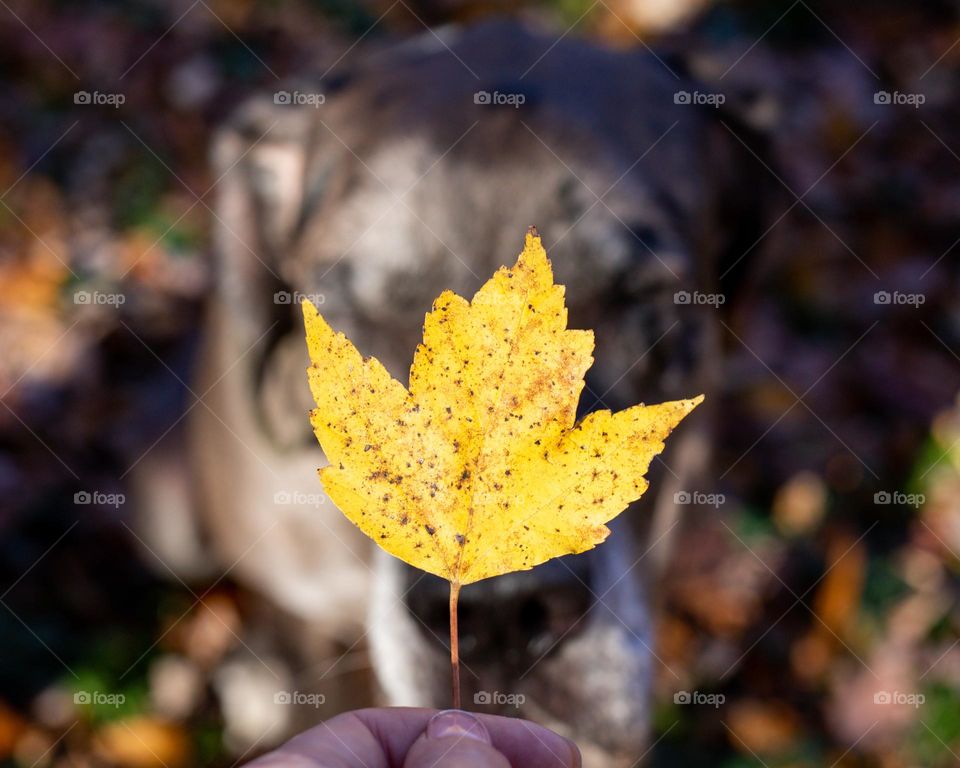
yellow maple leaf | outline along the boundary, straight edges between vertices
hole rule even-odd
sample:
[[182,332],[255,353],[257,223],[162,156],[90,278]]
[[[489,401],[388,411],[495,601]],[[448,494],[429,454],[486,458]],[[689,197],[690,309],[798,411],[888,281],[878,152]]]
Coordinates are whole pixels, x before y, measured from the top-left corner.
[[591,549],[610,534],[605,524],[645,492],[648,464],[663,448],[666,437],[703,397],[648,406],[638,405],[616,413],[596,411],[575,425],[577,403],[592,359],[593,332],[568,329],[563,287],[554,283],[550,263],[536,233],[530,232],[515,267],[500,269],[469,302],[448,290],[439,296],[425,320],[423,343],[417,347],[407,389],[374,358],[365,359],[345,336],[332,330],[313,305],[305,301],[303,307],[310,359],[309,380],[316,406],[310,422],[330,464],[319,472],[326,492],[347,517],[388,552],[459,587],[491,576],[530,568],[549,559]]

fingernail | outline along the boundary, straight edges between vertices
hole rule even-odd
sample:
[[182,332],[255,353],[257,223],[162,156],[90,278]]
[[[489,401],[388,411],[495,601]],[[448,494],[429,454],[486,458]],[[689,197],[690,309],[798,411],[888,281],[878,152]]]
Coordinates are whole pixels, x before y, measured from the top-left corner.
[[471,738],[487,744],[492,744],[490,735],[487,729],[480,720],[471,714],[460,710],[448,710],[437,713],[429,722],[426,732],[427,739],[457,738]]

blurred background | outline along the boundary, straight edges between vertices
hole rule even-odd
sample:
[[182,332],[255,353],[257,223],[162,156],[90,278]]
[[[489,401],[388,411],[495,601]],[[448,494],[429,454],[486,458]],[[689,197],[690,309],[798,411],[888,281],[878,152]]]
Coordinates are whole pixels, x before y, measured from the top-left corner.
[[[263,626],[263,605],[221,571],[181,583],[147,552],[132,530],[128,472],[193,401],[188,382],[209,273],[212,185],[207,156],[212,132],[248,93],[276,90],[278,81],[309,66],[356,54],[350,44],[404,37],[434,25],[508,13],[621,48],[650,47],[684,57],[697,75],[735,88],[770,146],[770,174],[781,191],[770,227],[721,315],[725,348],[713,494],[679,544],[661,595],[656,720],[649,765],[736,768],[823,766],[960,766],[960,71],[960,3],[802,0],[406,0],[210,0],[69,2],[0,0],[0,756],[2,766],[231,766],[268,746],[250,735],[263,720],[247,626]],[[369,661],[360,647],[340,650],[316,671],[328,689],[369,683]],[[331,701],[303,701],[297,724],[330,714]]]

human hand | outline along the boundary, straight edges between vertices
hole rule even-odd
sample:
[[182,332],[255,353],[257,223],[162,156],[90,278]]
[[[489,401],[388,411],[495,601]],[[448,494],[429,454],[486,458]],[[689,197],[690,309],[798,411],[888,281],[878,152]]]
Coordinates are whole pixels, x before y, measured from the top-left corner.
[[545,728],[521,719],[451,710],[444,711],[412,708],[380,708],[358,710],[339,715],[297,736],[274,751],[248,764],[247,768],[430,768],[440,766],[447,768],[581,768],[580,750],[572,742]]

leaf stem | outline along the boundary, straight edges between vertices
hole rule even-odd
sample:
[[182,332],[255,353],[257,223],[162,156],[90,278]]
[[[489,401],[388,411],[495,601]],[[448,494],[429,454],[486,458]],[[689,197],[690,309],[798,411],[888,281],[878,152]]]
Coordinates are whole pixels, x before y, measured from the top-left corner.
[[450,618],[450,638],[452,685],[452,705],[454,709],[461,709],[460,676],[458,619],[458,601],[461,584],[451,581],[450,586],[449,612]]

